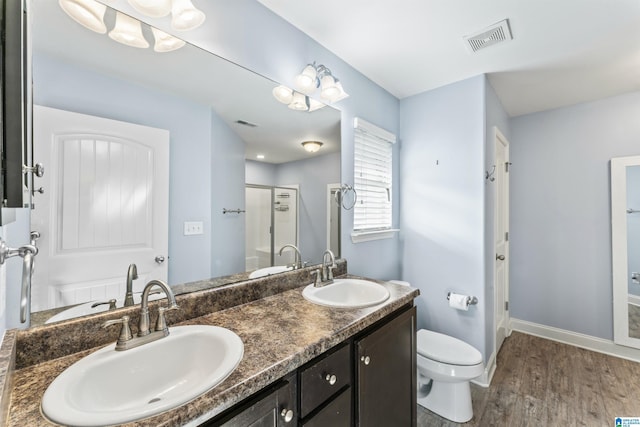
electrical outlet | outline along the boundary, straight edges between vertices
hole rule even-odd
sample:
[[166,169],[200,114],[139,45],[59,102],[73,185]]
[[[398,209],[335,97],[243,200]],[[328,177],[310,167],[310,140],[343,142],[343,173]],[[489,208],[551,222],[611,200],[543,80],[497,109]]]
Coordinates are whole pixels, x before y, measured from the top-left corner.
[[184,234],[185,236],[190,235],[202,235],[203,233],[203,222],[199,221],[200,222],[184,222]]

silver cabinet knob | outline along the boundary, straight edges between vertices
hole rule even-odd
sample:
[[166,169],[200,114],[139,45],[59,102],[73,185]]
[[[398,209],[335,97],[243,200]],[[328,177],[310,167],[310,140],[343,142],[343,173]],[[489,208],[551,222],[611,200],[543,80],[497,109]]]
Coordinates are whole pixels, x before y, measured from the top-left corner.
[[496,254],[496,260],[501,260],[501,261],[505,260],[505,256],[504,255],[500,255]]
[[336,375],[331,374],[327,374],[325,378],[325,379],[330,385],[334,385],[337,381],[337,379]]
[[287,423],[291,422],[294,416],[294,412],[292,410],[284,408],[281,413],[280,415],[281,415],[286,423]]
[[370,357],[368,356],[362,356],[360,360],[366,365],[369,365],[370,363]]
[[155,257],[155,262],[159,264],[161,264],[165,261],[165,257],[161,255]]

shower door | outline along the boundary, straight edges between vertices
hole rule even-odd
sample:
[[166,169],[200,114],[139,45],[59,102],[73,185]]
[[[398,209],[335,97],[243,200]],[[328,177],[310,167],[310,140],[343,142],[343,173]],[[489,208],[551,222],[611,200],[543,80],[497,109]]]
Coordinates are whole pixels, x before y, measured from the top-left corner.
[[284,251],[281,257],[279,254],[280,248],[286,244],[298,245],[298,192],[296,188],[247,185],[245,194],[246,198],[246,270],[250,271],[271,266],[291,264],[294,260],[294,252],[289,249]]

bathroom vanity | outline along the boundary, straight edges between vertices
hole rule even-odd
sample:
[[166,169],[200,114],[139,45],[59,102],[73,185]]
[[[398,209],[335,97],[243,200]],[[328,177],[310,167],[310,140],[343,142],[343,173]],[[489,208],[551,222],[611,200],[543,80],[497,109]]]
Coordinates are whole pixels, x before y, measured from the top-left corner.
[[[181,309],[168,315],[169,326],[182,325],[213,325],[228,328],[240,336],[244,344],[244,356],[237,368],[220,384],[183,405],[157,415],[126,424],[130,426],[246,426],[259,419],[265,425],[283,426],[352,425],[415,425],[416,400],[415,395],[415,309],[412,302],[419,292],[409,287],[380,282],[391,293],[387,300],[375,306],[353,309],[324,307],[305,300],[302,295],[303,286],[310,282],[310,268],[248,281],[221,288],[195,292],[176,297]],[[113,345],[118,331],[105,331],[98,327],[103,322],[126,314],[132,317],[132,325],[136,324],[137,306],[103,314],[20,331],[7,331],[2,351],[16,354],[7,358],[9,385],[2,400],[11,397],[5,424],[9,426],[53,426],[41,413],[40,403],[45,390],[64,369],[106,344]],[[346,263],[341,261],[337,274],[346,274]],[[158,302],[150,303],[154,317]],[[12,360],[15,365],[13,373],[10,368]]]

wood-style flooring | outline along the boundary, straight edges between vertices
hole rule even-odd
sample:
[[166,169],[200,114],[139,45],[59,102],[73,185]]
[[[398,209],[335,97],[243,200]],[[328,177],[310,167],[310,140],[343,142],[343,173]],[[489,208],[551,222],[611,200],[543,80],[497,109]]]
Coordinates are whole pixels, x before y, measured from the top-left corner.
[[471,384],[474,417],[468,423],[458,424],[440,417],[418,405],[418,426],[455,426],[459,425],[484,427],[507,426],[615,426],[614,417],[640,417],[640,363],[630,361],[590,351],[521,333],[514,332],[504,343],[497,359],[497,368],[489,388],[484,388]]

